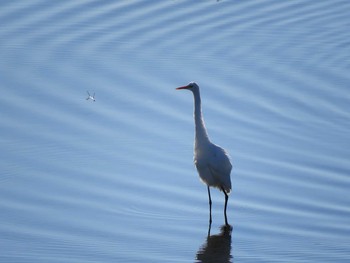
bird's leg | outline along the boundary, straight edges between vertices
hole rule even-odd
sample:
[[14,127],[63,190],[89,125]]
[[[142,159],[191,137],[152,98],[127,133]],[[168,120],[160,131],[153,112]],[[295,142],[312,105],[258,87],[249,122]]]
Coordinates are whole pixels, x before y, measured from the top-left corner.
[[222,190],[225,196],[225,201],[224,212],[225,222],[226,226],[229,225],[227,220],[227,216],[226,212],[228,199],[228,195],[225,191],[223,187]]
[[211,222],[208,227],[208,231],[207,238],[211,237],[210,236],[211,228]]
[[210,212],[209,217],[209,224],[211,227],[212,220],[212,216],[211,212],[212,204],[211,196],[209,186],[207,188],[208,192],[209,202],[209,208]]

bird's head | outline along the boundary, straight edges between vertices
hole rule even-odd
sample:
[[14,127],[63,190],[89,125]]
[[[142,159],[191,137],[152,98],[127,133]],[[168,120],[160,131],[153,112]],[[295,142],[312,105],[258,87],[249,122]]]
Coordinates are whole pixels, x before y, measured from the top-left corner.
[[191,82],[187,85],[176,88],[176,90],[186,89],[192,91],[192,92],[196,90],[199,90],[199,86],[194,82]]

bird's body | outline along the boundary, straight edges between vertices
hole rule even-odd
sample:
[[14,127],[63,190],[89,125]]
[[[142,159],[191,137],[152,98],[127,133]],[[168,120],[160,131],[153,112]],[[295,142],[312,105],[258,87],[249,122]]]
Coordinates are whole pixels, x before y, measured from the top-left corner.
[[210,210],[210,224],[211,222],[211,199],[209,187],[214,187],[219,189],[225,193],[225,208],[224,212],[226,225],[227,223],[226,209],[227,207],[228,195],[231,191],[231,180],[230,175],[232,167],[228,154],[224,149],[211,142],[207,133],[204,122],[201,109],[201,101],[199,88],[197,84],[192,82],[185,86],[176,89],[186,89],[192,91],[194,98],[194,110],[195,132],[194,157],[194,162],[201,180],[208,186],[208,190]]
[[224,149],[212,143],[210,143],[203,147],[196,147],[194,155],[194,162],[197,169],[199,175],[202,181],[209,186],[217,188],[224,191],[228,194],[231,192],[231,185],[230,174],[232,167],[227,154]]
[[91,99],[94,103],[96,101],[95,96],[95,92],[92,97],[89,92],[90,91],[87,91],[88,97],[85,99],[87,100]]

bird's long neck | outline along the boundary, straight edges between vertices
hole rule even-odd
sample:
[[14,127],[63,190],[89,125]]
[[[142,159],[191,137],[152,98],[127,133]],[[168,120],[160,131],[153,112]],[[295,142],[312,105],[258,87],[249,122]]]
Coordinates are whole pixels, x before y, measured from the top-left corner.
[[198,145],[202,145],[210,142],[209,139],[205,126],[202,114],[201,107],[201,101],[199,89],[193,91],[194,99],[194,110],[195,130],[195,148],[199,147],[198,146]]

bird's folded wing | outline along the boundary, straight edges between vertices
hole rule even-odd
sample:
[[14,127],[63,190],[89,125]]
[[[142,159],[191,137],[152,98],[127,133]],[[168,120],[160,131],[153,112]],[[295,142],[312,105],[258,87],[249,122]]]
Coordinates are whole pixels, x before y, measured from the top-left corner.
[[216,145],[213,151],[213,155],[209,159],[208,165],[209,164],[210,169],[214,171],[217,174],[222,175],[226,175],[230,174],[232,167],[231,163],[230,162],[229,157],[225,151],[221,148],[217,146]]

